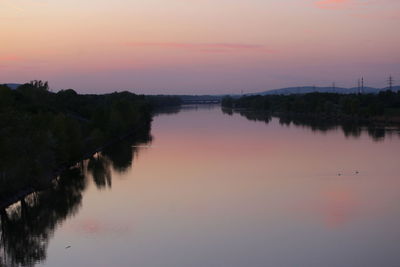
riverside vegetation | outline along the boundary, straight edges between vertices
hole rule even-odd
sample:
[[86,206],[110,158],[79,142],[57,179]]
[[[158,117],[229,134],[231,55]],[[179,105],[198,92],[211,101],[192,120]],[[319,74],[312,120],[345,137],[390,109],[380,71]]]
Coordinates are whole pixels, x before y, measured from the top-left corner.
[[62,170],[100,150],[112,142],[131,136],[139,138],[149,133],[153,110],[158,107],[171,105],[173,106],[180,105],[180,98],[174,97],[137,95],[129,92],[124,92],[99,95],[81,95],[70,89],[54,93],[49,91],[47,82],[37,81],[32,81],[13,90],[4,85],[0,85],[0,203],[16,195],[39,189],[48,185],[52,179]]
[[388,90],[375,94],[348,94],[348,95],[332,93],[314,93],[291,95],[266,95],[244,96],[239,98],[225,97],[222,101],[222,107],[226,108],[245,109],[264,111],[280,115],[288,115],[286,114],[298,115],[315,116],[320,118],[336,120],[348,120],[372,122],[395,123],[400,123],[400,92],[393,92]]

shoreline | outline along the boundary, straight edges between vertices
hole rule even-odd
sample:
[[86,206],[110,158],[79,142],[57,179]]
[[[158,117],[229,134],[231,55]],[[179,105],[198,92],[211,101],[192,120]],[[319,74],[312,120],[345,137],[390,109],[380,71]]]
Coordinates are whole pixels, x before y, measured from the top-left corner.
[[369,125],[383,127],[391,127],[395,126],[400,128],[400,117],[389,118],[382,116],[378,116],[369,118],[353,116],[345,115],[335,116],[324,114],[297,113],[291,112],[273,112],[265,110],[260,110],[248,108],[233,108],[221,106],[222,110],[232,111],[235,113],[245,113],[247,112],[252,113],[256,113],[268,115],[272,117],[283,118],[299,118],[321,120],[326,120],[330,122],[341,123],[351,123],[365,125],[363,126]]
[[[102,146],[97,148],[94,150],[85,154],[82,158],[74,162],[68,163],[61,166],[54,170],[51,174],[46,177],[46,182],[50,183],[55,180],[65,171],[73,167],[79,163],[83,161],[91,158],[95,154],[100,152],[114,144],[122,141],[130,137],[134,137],[137,132],[136,130],[132,130],[129,134],[127,134],[117,137],[111,141],[108,142]],[[17,192],[11,196],[7,197],[3,200],[0,200],[0,211],[4,210],[28,196],[36,192],[39,192],[48,188],[38,188],[29,187],[22,189]],[[149,123],[151,124],[151,119]]]

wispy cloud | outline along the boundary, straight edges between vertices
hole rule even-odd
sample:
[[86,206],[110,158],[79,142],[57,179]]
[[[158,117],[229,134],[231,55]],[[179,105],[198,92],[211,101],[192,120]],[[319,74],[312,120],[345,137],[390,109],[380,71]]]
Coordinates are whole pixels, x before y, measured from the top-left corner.
[[158,47],[176,49],[181,49],[192,50],[202,52],[225,52],[248,51],[260,51],[264,52],[273,53],[277,51],[264,45],[254,44],[229,43],[185,43],[163,42],[130,42],[126,45],[134,47]]
[[343,9],[351,7],[354,3],[354,0],[321,0],[319,1],[315,1],[314,4],[317,7],[323,9]]

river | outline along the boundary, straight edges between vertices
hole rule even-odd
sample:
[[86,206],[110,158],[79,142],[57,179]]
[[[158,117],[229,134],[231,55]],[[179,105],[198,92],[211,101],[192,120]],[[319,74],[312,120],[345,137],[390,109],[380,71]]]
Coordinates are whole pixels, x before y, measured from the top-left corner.
[[14,205],[1,215],[1,244],[0,261],[7,266],[98,266],[183,267],[369,267],[400,265],[400,132],[395,129],[374,129],[313,123],[303,123],[289,120],[221,111],[218,105],[183,106],[181,111],[156,116],[152,124],[151,138],[139,143],[123,142],[62,175],[52,189],[28,197],[25,202]]

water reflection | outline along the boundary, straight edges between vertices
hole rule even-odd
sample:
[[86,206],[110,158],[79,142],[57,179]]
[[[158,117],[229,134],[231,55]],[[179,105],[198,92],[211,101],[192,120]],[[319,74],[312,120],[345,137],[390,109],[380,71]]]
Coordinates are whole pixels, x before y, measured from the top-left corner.
[[111,188],[111,169],[110,171],[111,166],[110,162],[106,156],[105,158],[102,154],[97,154],[89,160],[87,167],[89,173],[92,175],[94,183],[95,183],[98,189],[107,188],[105,187]]
[[32,266],[38,262],[44,261],[46,257],[46,252],[49,240],[58,224],[70,216],[76,213],[80,206],[82,197],[82,193],[86,187],[87,182],[81,168],[75,168],[64,173],[55,181],[53,186],[49,189],[40,193],[35,193],[27,197],[8,209],[1,211],[1,247],[2,253],[0,262],[5,266]]
[[[364,132],[375,141],[381,141],[385,139],[385,137],[400,136],[400,129],[396,127],[388,127],[365,123],[359,123],[352,121],[340,121],[308,116],[284,115],[277,116],[281,125],[289,127],[293,125],[297,127],[305,127],[309,128],[314,132],[319,132],[326,133],[335,130],[340,129],[346,137],[350,137],[359,138]],[[261,121],[267,124],[270,122],[273,116],[269,113],[263,112],[258,112],[246,110],[234,110],[225,108],[221,108],[223,113],[231,116],[234,114],[238,114],[252,121]]]
[[[2,212],[1,225],[0,266],[38,265],[53,266],[147,266],[151,267],[206,266],[386,266],[383,262],[394,263],[399,262],[397,250],[398,240],[394,238],[400,218],[397,205],[399,201],[398,162],[399,141],[374,143],[368,138],[358,138],[368,133],[368,128],[350,124],[334,125],[322,122],[305,124],[294,118],[281,117],[280,121],[266,114],[242,112],[243,116],[258,123],[248,122],[232,111],[226,111],[224,116],[216,106],[184,106],[182,112],[173,116],[159,116],[153,126],[154,142],[150,137],[138,143],[127,140],[109,148],[64,174],[51,189],[34,195]],[[147,142],[152,142],[154,148],[138,155]],[[72,245],[71,250],[63,251],[66,245]],[[321,133],[327,134],[311,134],[311,130]],[[375,132],[378,140],[382,134]],[[343,138],[342,132],[350,138]],[[269,123],[268,127],[259,122]]]
[[182,106],[166,106],[168,107],[163,107],[156,110],[155,109],[154,116],[163,115],[174,115],[180,112],[182,108]]
[[65,172],[61,175],[52,183],[51,187],[43,191],[31,194],[12,206],[0,211],[1,218],[0,222],[1,226],[0,255],[0,266],[33,266],[38,263],[45,261],[49,241],[58,225],[68,218],[75,215],[81,206],[82,199],[82,195],[86,188],[89,180],[91,177],[98,189],[110,188],[112,184],[112,169],[118,173],[127,171],[132,165],[134,158],[139,152],[140,148],[137,144],[146,144],[152,141],[148,131],[138,139],[127,139],[107,148],[103,152],[93,155],[93,157],[80,163],[75,167]]

